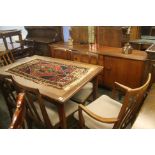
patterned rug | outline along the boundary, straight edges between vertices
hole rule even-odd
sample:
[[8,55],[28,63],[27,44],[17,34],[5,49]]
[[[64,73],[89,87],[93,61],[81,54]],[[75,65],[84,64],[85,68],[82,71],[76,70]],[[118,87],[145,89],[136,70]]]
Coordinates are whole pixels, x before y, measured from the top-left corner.
[[48,61],[37,59],[30,61],[22,64],[18,66],[12,68],[8,70],[8,72],[25,78],[33,81],[37,83],[41,83],[43,84],[50,85],[57,88],[62,88],[70,84],[74,81],[76,80],[83,75],[88,71],[88,68],[79,67],[72,65],[68,65],[55,62]]

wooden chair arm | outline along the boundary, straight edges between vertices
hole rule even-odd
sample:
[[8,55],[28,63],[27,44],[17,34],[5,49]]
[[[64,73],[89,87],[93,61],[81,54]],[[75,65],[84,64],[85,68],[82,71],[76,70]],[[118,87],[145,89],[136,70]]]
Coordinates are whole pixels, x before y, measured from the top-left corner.
[[115,82],[114,85],[114,87],[123,91],[127,91],[131,89],[131,88],[117,82]]
[[[25,39],[23,40],[19,41],[21,40],[14,41],[17,43],[19,43],[25,46],[29,43],[29,41]],[[32,41],[33,45],[34,47],[34,41]]]
[[99,116],[92,112],[87,108],[81,104],[79,106],[79,111],[83,110],[83,111],[89,115],[91,117],[96,120],[100,122],[105,123],[111,124],[116,122],[119,120],[116,118],[106,118]]
[[19,43],[21,45],[25,45],[25,40],[16,40],[15,43]]
[[119,91],[123,93],[125,93],[131,89],[131,88],[117,82],[115,82],[113,87],[112,94],[112,98],[115,99],[116,97],[116,92]]
[[18,40],[14,41],[17,43],[21,43],[23,40],[22,41]]

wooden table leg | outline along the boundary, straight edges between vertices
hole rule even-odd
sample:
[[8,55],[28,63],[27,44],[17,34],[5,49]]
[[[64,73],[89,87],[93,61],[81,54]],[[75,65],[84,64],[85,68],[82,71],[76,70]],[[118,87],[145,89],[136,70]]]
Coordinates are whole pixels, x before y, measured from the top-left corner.
[[66,118],[65,113],[65,111],[64,104],[59,104],[58,107],[58,111],[59,115],[60,123],[61,128],[63,129],[67,128]]
[[22,36],[21,32],[18,34],[21,47],[22,50],[24,50],[24,44],[23,46]]
[[5,37],[3,37],[3,42],[5,46],[6,50],[8,50],[8,47],[7,42]]
[[98,96],[98,76],[96,76],[93,80],[93,100],[96,100]]

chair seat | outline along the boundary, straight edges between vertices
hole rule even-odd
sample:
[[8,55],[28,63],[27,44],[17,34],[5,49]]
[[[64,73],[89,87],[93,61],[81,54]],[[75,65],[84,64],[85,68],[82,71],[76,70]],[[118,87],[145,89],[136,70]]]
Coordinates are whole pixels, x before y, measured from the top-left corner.
[[71,100],[72,100],[79,103],[84,103],[89,96],[90,96],[93,91],[93,84],[90,82],[89,82],[84,86],[83,87],[83,88],[72,97]]
[[[116,101],[105,95],[103,95],[96,100],[90,104],[86,106],[88,109],[97,115],[98,115],[105,118],[113,118],[113,117],[117,118],[118,115],[122,106],[122,104]],[[83,111],[83,115],[85,122],[85,126],[92,129],[99,129],[103,128],[108,129],[113,128],[113,124],[104,123],[97,121],[89,116],[84,112]],[[75,111],[74,116],[77,120],[79,119],[78,114],[78,112],[76,112]]]
[[[60,122],[59,119],[58,111],[57,107],[53,104],[45,100],[42,102],[46,105],[45,106],[47,112],[52,125],[54,126],[58,124]],[[66,102],[65,105],[65,116],[67,117],[69,116],[76,111],[77,111],[78,107],[78,104],[70,100]],[[39,113],[41,119],[43,120],[43,119],[40,108],[39,109],[39,105],[35,100],[34,104],[38,113]]]

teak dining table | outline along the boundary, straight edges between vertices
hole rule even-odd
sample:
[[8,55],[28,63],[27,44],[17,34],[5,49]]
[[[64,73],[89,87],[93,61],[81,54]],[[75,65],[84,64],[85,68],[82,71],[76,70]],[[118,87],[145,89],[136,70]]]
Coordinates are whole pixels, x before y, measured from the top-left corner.
[[[98,74],[102,71],[103,67],[101,66],[84,63],[77,62],[68,60],[59,59],[35,55],[34,56],[22,58],[13,63],[6,66],[0,68],[0,73],[6,75],[11,75],[20,83],[25,86],[36,88],[38,88],[42,96],[46,99],[58,106],[58,110],[61,128],[67,128],[67,126],[65,114],[65,103],[87,83],[90,81],[94,82],[93,83],[93,99],[97,99],[98,79]],[[8,72],[13,68],[15,68],[24,64],[29,64],[37,60],[46,62],[50,63],[49,62],[58,64],[62,64],[68,66],[73,66],[82,69],[86,69],[87,71],[86,72],[79,75],[78,78],[74,79],[74,80],[69,82],[68,84],[63,87],[59,87],[46,83],[46,79],[42,81],[36,80],[39,77],[34,77],[28,78],[24,76],[26,75],[21,75],[17,73],[12,72]]]

